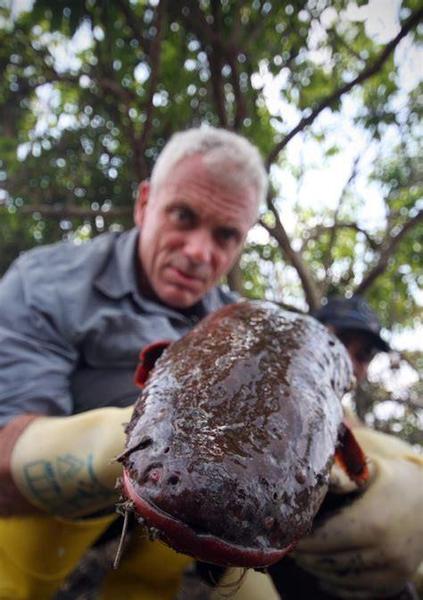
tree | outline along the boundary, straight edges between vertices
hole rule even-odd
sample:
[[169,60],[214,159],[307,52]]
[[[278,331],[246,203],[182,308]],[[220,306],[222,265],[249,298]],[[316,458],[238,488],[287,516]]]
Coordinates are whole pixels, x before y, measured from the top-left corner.
[[[261,216],[260,226],[230,280],[246,295],[267,297],[308,310],[316,308],[329,293],[364,293],[381,315],[385,326],[415,326],[418,310],[416,298],[422,241],[418,226],[422,220],[416,132],[419,115],[417,86],[404,93],[396,53],[403,43],[418,43],[418,26],[423,14],[416,0],[402,1],[398,31],[388,42],[379,45],[367,34],[364,21],[348,20],[349,0],[293,0],[289,4],[262,0],[185,0],[177,3],[164,0],[117,0],[113,2],[36,0],[31,11],[13,16],[3,3],[0,15],[0,101],[4,117],[0,126],[0,178],[5,186],[0,201],[0,230],[2,234],[1,273],[20,250],[64,237],[96,235],[110,227],[131,225],[132,199],[137,183],[148,175],[160,149],[173,131],[203,122],[236,130],[251,138],[263,152],[273,184]],[[296,198],[286,198],[283,181],[291,178],[300,190],[308,169],[289,160],[289,149],[294,142],[319,144],[322,161],[330,164],[349,142],[330,135],[331,120],[344,119],[348,99],[355,104],[353,122],[379,154],[369,175],[383,195],[384,219],[372,228],[357,221],[357,211],[365,205],[355,185],[362,167],[357,155],[335,208],[304,207]],[[279,96],[279,108],[272,108],[267,98],[270,79]],[[288,201],[297,218],[290,230],[284,215]],[[387,140],[395,145],[387,151]]]

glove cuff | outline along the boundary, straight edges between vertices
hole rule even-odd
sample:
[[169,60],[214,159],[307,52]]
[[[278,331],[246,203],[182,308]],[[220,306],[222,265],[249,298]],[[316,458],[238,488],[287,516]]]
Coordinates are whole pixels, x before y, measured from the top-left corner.
[[123,408],[103,408],[68,417],[40,417],[29,424],[16,441],[11,457],[11,472],[13,480],[20,492],[30,503],[44,511],[64,516],[83,516],[113,505],[117,498],[116,481],[121,471],[121,466],[113,460],[123,448],[125,438],[124,423],[129,421],[133,407]]

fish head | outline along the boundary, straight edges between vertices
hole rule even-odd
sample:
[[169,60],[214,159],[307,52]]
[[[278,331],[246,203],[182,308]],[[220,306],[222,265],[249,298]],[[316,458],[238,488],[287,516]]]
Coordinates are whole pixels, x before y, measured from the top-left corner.
[[[164,343],[144,352],[138,378],[144,387],[127,430],[127,443],[123,459],[123,494],[133,502],[136,512],[166,542],[177,550],[201,560],[218,564],[252,567],[263,567],[280,560],[309,529],[328,488],[329,471],[334,458],[342,415],[339,394],[350,384],[351,366],[325,329],[312,319],[294,317],[267,303],[240,303],[221,310],[207,318],[185,337],[167,347]],[[311,361],[314,352],[320,358]]]

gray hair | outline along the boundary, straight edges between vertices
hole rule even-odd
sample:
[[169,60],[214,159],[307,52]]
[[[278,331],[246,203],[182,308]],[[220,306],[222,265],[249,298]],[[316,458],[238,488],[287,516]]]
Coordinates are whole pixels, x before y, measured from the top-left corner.
[[[258,203],[264,201],[267,193],[268,179],[261,156],[257,148],[244,137],[228,130],[203,125],[203,126],[176,133],[172,136],[160,154],[153,169],[151,177],[151,186],[158,186],[164,181],[173,167],[182,159],[195,154],[201,154],[204,162],[210,172],[229,186],[240,186],[251,185],[256,189]],[[235,169],[228,169],[228,164],[232,165]]]

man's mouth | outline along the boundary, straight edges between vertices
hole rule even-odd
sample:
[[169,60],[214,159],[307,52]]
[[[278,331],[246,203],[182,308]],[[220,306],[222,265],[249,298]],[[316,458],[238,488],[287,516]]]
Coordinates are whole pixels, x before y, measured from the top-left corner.
[[168,269],[168,273],[169,277],[171,283],[178,285],[182,287],[195,288],[201,287],[205,283],[205,278],[194,272],[185,271],[173,265],[169,265]]

